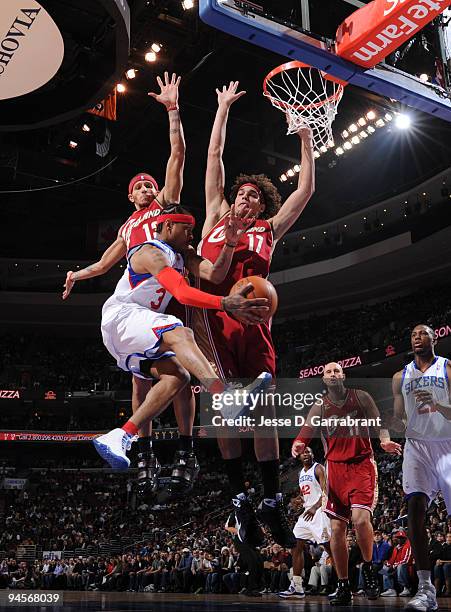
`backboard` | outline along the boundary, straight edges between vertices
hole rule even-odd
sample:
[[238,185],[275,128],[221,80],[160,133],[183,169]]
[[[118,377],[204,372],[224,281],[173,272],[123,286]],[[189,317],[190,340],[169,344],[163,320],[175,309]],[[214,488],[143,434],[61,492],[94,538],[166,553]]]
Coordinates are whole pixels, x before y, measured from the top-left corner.
[[[305,62],[337,78],[451,122],[451,93],[446,88],[435,83],[421,81],[417,76],[401,70],[384,62],[371,69],[365,69],[338,56],[335,51],[334,33],[341,22],[359,8],[369,4],[369,0],[334,0],[330,2],[323,0],[254,0],[199,0],[200,16],[203,21],[220,30],[291,59]],[[444,6],[450,4],[444,0]]]

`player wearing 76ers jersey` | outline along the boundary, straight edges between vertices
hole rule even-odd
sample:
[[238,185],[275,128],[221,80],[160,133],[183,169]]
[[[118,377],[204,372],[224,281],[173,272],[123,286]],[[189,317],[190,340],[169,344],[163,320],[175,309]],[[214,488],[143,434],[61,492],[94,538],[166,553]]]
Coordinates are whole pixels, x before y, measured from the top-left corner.
[[[330,516],[332,533],[330,544],[338,579],[338,589],[330,601],[331,605],[350,605],[352,598],[348,577],[348,551],[346,543],[347,526],[351,517],[356,532],[357,539],[363,558],[362,571],[367,599],[376,599],[379,594],[378,580],[372,566],[373,540],[372,513],[377,501],[377,470],[374,460],[367,420],[375,418],[373,429],[379,434],[382,448],[387,452],[401,454],[401,446],[391,441],[387,430],[380,429],[377,425],[379,411],[372,397],[364,390],[348,389],[344,386],[345,375],[339,363],[331,362],[325,366],[323,380],[327,388],[327,394],[312,407],[302,428],[292,446],[292,456],[300,456],[316,432],[318,419],[322,425],[325,421],[325,427],[321,429],[321,436],[324,442],[328,486],[325,512]],[[351,418],[360,425],[352,428],[341,424],[337,420]]]
[[[246,92],[237,92],[238,82],[231,82],[229,86],[216,91],[218,98],[218,107],[209,144],[206,177],[206,217],[198,253],[214,263],[224,245],[223,227],[230,213],[230,203],[234,204],[237,217],[252,215],[247,229],[237,244],[227,279],[220,286],[214,287],[204,281],[199,282],[201,287],[213,293],[228,293],[235,282],[250,275],[268,276],[273,250],[277,242],[298,219],[314,191],[314,160],[310,128],[301,128],[298,133],[301,146],[302,164],[297,187],[282,205],[280,195],[270,179],[263,175],[241,175],[236,179],[229,202],[224,195],[225,177],[222,157],[225,144],[226,125],[230,106]],[[211,313],[205,310],[193,312],[193,326],[198,344],[220,377],[242,377],[253,378],[260,369],[270,372],[275,377],[275,353],[268,321],[254,326],[247,326],[224,313]],[[261,468],[264,497],[259,509],[259,516],[268,525],[276,542],[283,546],[293,547],[295,543],[292,532],[288,525],[280,491],[279,470],[279,453],[277,432],[254,428],[255,454]],[[220,436],[218,441],[228,475],[236,513],[239,538],[255,544],[261,536],[254,512],[245,492],[240,439],[232,436]]]
[[448,515],[451,515],[451,389],[451,365],[447,359],[435,355],[436,335],[428,325],[417,325],[411,332],[411,345],[415,358],[393,377],[394,415],[393,428],[405,430],[406,441],[404,449],[403,466],[403,488],[407,498],[408,512],[408,531],[416,566],[419,582],[417,594],[407,603],[406,609],[425,611],[438,609],[435,588],[431,581],[429,549],[426,527],[426,515],[428,506],[440,489],[446,505]]
[[[182,124],[178,108],[178,101],[180,77],[164,73],[164,81],[156,77],[161,92],[148,94],[167,109],[169,122],[170,154],[167,164],[164,186],[160,189],[155,178],[146,172],[139,173],[130,180],[128,190],[128,198],[136,210],[120,228],[115,242],[107,249],[98,262],[78,271],[68,271],[63,299],[68,297],[76,281],[83,280],[105,274],[124,257],[131,246],[149,240],[155,236],[156,218],[169,204],[178,203],[183,183],[183,172],[185,157],[185,144]],[[193,451],[192,430],[195,414],[195,402],[190,386],[186,386],[173,400],[174,409],[179,431],[179,446],[175,456],[171,488],[190,488],[198,472],[198,463]],[[139,432],[138,475],[137,483],[138,493],[144,496],[156,490],[160,466],[152,448],[152,421]],[[152,380],[132,375],[132,411],[134,412],[144,400],[152,384]],[[172,299],[166,311],[189,325],[188,314],[189,309]]]
[[[102,312],[102,335],[106,346],[121,368],[141,376],[151,375],[159,380],[150,390],[145,399],[125,425],[95,439],[94,444],[100,455],[115,469],[127,469],[130,463],[126,453],[131,444],[131,439],[148,421],[164,411],[173,398],[189,381],[190,372],[212,393],[223,394],[227,390],[195,343],[193,333],[177,318],[163,313],[172,295],[183,304],[200,307],[225,310],[246,323],[259,322],[267,306],[267,299],[245,299],[252,287],[251,283],[233,296],[214,296],[189,286],[180,271],[185,264],[191,273],[211,280],[223,278],[229,268],[232,252],[225,246],[222,257],[214,264],[197,256],[190,244],[193,237],[194,218],[180,207],[175,206],[159,217],[156,239],[135,246],[128,254],[128,279],[121,277],[114,294],[104,305]],[[264,371],[243,393],[238,392],[238,407],[230,406],[230,397],[223,401],[222,415],[226,418],[234,418],[239,412],[248,410],[249,394],[258,393],[272,375]],[[236,239],[233,231],[230,238]]]

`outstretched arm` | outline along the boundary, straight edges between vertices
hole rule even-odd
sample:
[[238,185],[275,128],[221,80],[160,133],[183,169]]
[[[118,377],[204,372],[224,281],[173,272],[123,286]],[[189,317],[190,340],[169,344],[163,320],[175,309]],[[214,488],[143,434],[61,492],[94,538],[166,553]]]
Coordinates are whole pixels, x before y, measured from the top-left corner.
[[241,219],[235,216],[234,206],[232,204],[230,215],[227,216],[224,223],[225,237],[223,249],[214,264],[207,259],[200,257],[191,246],[184,254],[185,264],[188,270],[195,276],[217,284],[221,283],[226,277],[229,270],[235,249],[240,237],[246,230],[252,220],[251,211]]
[[166,170],[165,183],[163,188],[159,195],[159,199],[162,206],[173,203],[179,203],[183,182],[183,173],[185,158],[185,143],[183,129],[179,113],[178,102],[180,77],[173,73],[170,80],[168,72],[164,72],[164,84],[160,77],[156,78],[161,90],[159,94],[152,92],[148,94],[165,106],[168,113],[169,121],[169,133],[171,150]]
[[71,271],[67,272],[64,291],[62,295],[62,299],[67,299],[76,281],[89,279],[106,273],[126,255],[126,244],[122,237],[118,236],[114,243],[105,251],[100,260],[81,270],[75,272]]
[[222,91],[216,89],[218,100],[218,106],[211,134],[208,151],[206,177],[205,184],[206,206],[206,218],[202,232],[203,237],[216,224],[219,219],[229,208],[224,196],[225,174],[223,160],[222,158],[225,144],[227,122],[230,106],[237,100],[247,92],[243,91],[236,93],[239,83],[231,81],[228,87],[223,86]]
[[293,457],[297,458],[304,452],[305,448],[310,442],[314,435],[317,428],[314,418],[315,416],[317,418],[321,416],[321,404],[315,403],[309,412],[301,429],[293,443],[291,451]]
[[299,176],[297,189],[288,197],[278,212],[270,221],[273,227],[275,240],[279,240],[289,230],[299,217],[313,194],[315,189],[315,169],[312,139],[312,133],[310,128],[306,127],[300,129],[298,133],[301,143],[301,168]]
[[[401,445],[391,440],[388,429],[382,428],[381,429],[380,425],[370,428],[374,437],[379,437],[381,446],[384,451],[392,454],[401,455],[402,453],[402,449]],[[379,410],[374,400],[370,394],[362,390],[357,390],[356,392],[359,401],[365,413],[365,418],[374,419],[380,423],[381,419]]]

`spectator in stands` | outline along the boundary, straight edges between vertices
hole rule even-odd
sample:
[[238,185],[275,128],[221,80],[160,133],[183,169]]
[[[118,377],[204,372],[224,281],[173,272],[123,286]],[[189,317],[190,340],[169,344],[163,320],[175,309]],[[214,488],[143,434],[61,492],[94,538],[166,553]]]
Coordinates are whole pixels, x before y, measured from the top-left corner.
[[332,573],[332,560],[330,556],[323,546],[320,546],[321,551],[321,555],[311,568],[310,575],[308,582],[308,591],[310,595],[320,594],[321,595],[327,595],[330,591],[329,586]]
[[384,590],[380,595],[384,597],[396,597],[395,582],[401,590],[399,596],[411,596],[411,591],[409,585],[409,569],[413,564],[412,552],[410,543],[404,530],[398,530],[393,535],[393,539],[394,547],[390,557],[385,563],[380,573],[383,577],[383,586]]
[[[446,540],[441,543],[438,557],[436,560],[434,570],[434,583],[436,588],[437,596],[442,595],[449,597],[451,596],[451,534],[449,531],[446,535]],[[446,593],[443,592],[446,586]]]

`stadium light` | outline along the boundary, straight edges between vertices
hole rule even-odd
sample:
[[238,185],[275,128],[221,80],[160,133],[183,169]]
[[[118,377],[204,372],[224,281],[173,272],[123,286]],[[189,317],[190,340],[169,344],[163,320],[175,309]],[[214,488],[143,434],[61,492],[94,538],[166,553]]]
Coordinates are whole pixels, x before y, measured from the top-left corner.
[[352,123],[349,127],[349,131],[355,133],[353,132],[357,132],[358,128],[357,125],[353,124]]
[[408,129],[411,125],[411,120],[410,116],[402,113],[401,113],[396,116],[395,120],[395,124],[397,128],[403,130]]
[[374,133],[376,131],[374,127],[372,126],[368,126],[367,128],[367,132],[370,134]]
[[367,122],[366,121],[364,117],[360,117],[362,118],[359,118],[358,122],[357,122],[359,126],[363,127],[364,126],[365,126]]
[[359,137],[362,139],[364,139],[368,137],[368,136],[367,132],[363,131],[362,130],[359,134]]
[[359,144],[360,140],[358,136],[353,136],[351,139],[352,144]]
[[380,118],[381,119],[378,119],[375,123],[376,127],[382,128],[385,124],[384,120]]
[[327,153],[327,147],[325,145],[321,145],[320,150],[321,153]]
[[374,120],[376,117],[376,113],[372,110],[366,114],[366,118],[369,120]]
[[90,126],[86,123],[85,122],[82,126],[82,131],[85,132],[90,132],[91,130]]
[[344,149],[341,147],[337,147],[337,149],[335,151],[336,155],[339,156],[344,154]]
[[287,177],[286,174],[282,174],[280,177],[280,181],[282,182],[286,182],[287,181]]
[[136,70],[133,68],[126,70],[126,78],[130,80],[130,79],[134,79],[136,76]]
[[423,74],[420,74],[419,79],[423,82],[428,82],[429,78],[429,75],[425,73],[421,73]]
[[118,85],[117,83],[116,89],[118,93],[124,93],[126,90],[126,88],[124,84],[120,83]]
[[188,10],[193,8],[194,7],[194,3],[193,0],[182,0],[182,6],[184,10]]
[[314,158],[317,159],[320,157],[320,153],[316,150],[314,152]]
[[156,53],[154,51],[150,51],[145,54],[145,61],[150,63],[156,61],[157,57]]
[[73,149],[77,148],[78,147],[78,143],[76,141],[70,140],[69,143],[69,147]]
[[300,165],[298,164],[297,163],[294,167],[294,171],[297,173],[299,173],[301,169]]
[[155,53],[159,53],[161,49],[161,45],[158,43],[154,42],[151,46],[151,51],[153,51]]
[[346,150],[350,150],[352,147],[352,146],[351,142],[347,141],[343,144],[343,148]]
[[293,169],[290,168],[287,172],[287,174],[286,172],[287,176],[292,177],[294,176],[294,172]]
[[344,130],[341,134],[343,138],[348,138],[349,134],[350,133],[346,130]]

